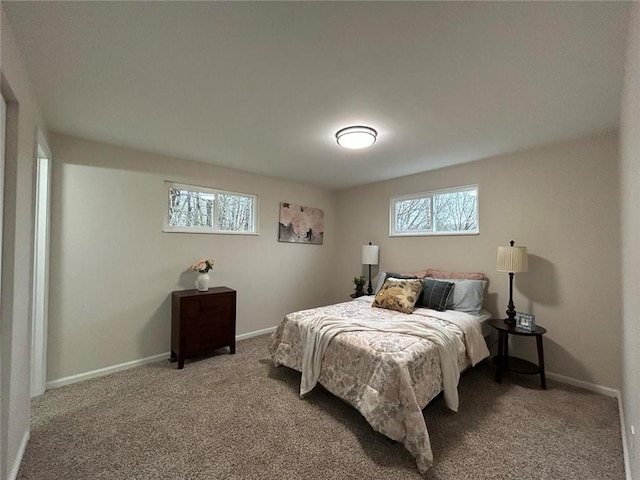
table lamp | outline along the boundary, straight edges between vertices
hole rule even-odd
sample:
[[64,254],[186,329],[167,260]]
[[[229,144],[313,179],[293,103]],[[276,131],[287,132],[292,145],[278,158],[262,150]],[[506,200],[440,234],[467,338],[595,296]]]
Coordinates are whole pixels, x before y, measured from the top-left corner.
[[497,271],[509,273],[509,300],[508,307],[506,311],[507,317],[504,321],[509,324],[515,324],[515,318],[516,312],[512,297],[513,285],[513,278],[515,273],[522,273],[528,271],[528,263],[527,248],[523,246],[514,246],[515,241],[511,240],[509,246],[499,246],[497,256]]
[[372,295],[373,291],[371,280],[371,265],[378,265],[379,253],[379,247],[376,245],[372,245],[370,241],[368,245],[363,245],[362,248],[361,263],[364,265],[368,265],[369,281],[367,291],[368,295]]

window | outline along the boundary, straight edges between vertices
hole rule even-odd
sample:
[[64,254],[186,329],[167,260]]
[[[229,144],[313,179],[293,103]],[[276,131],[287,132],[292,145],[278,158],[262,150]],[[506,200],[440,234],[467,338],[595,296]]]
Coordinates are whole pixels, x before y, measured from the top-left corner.
[[478,185],[469,186],[402,196],[392,198],[390,208],[390,236],[433,235],[456,235],[479,234],[478,215]]
[[215,233],[244,234],[257,234],[257,196],[249,194],[230,192],[170,182],[166,182],[168,203],[164,227],[164,232]]

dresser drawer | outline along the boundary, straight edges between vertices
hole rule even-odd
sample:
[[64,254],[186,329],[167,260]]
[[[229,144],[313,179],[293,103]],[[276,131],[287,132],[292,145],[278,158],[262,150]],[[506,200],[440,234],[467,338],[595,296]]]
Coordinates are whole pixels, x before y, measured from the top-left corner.
[[221,328],[219,327],[214,327],[209,324],[209,325],[203,327],[201,336],[200,337],[200,347],[204,350],[208,350],[228,346],[233,339],[233,329],[228,325]]
[[201,318],[205,316],[229,315],[233,314],[235,307],[235,299],[233,295],[224,295],[220,295],[200,296],[186,299],[182,299],[181,308],[184,318]]
[[233,339],[234,334],[232,325],[226,324],[222,326],[216,323],[208,322],[200,322],[197,327],[191,330],[185,340],[186,356],[199,355],[214,349],[229,346]]
[[210,311],[232,311],[235,307],[235,296],[231,294],[219,294],[217,295],[212,295],[199,297],[198,299],[201,311],[203,310]]
[[235,320],[233,316],[229,314],[225,314],[223,315],[218,313],[217,315],[208,315],[204,314],[194,318],[185,319],[185,329],[188,330],[189,334],[194,336],[213,335],[213,333],[223,330],[232,330],[235,325]]

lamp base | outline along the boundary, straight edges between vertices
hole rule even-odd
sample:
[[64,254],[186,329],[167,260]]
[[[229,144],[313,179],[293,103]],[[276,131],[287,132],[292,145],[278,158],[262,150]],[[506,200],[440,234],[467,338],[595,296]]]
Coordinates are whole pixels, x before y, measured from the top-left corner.
[[507,316],[504,320],[504,322],[510,325],[515,325],[516,321],[515,320],[516,312],[514,306],[510,304],[506,312]]
[[513,283],[514,273],[509,271],[509,301],[508,306],[506,311],[507,317],[504,322],[510,325],[515,325],[515,319],[516,313],[515,306],[513,302]]

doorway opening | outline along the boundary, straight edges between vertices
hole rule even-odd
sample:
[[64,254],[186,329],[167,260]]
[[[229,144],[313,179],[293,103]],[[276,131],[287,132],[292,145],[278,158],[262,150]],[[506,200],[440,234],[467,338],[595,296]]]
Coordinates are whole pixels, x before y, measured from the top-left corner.
[[35,198],[34,241],[32,319],[32,357],[31,380],[31,398],[40,395],[46,391],[46,372],[48,313],[49,246],[51,182],[51,154],[43,135],[39,132],[37,146]]

